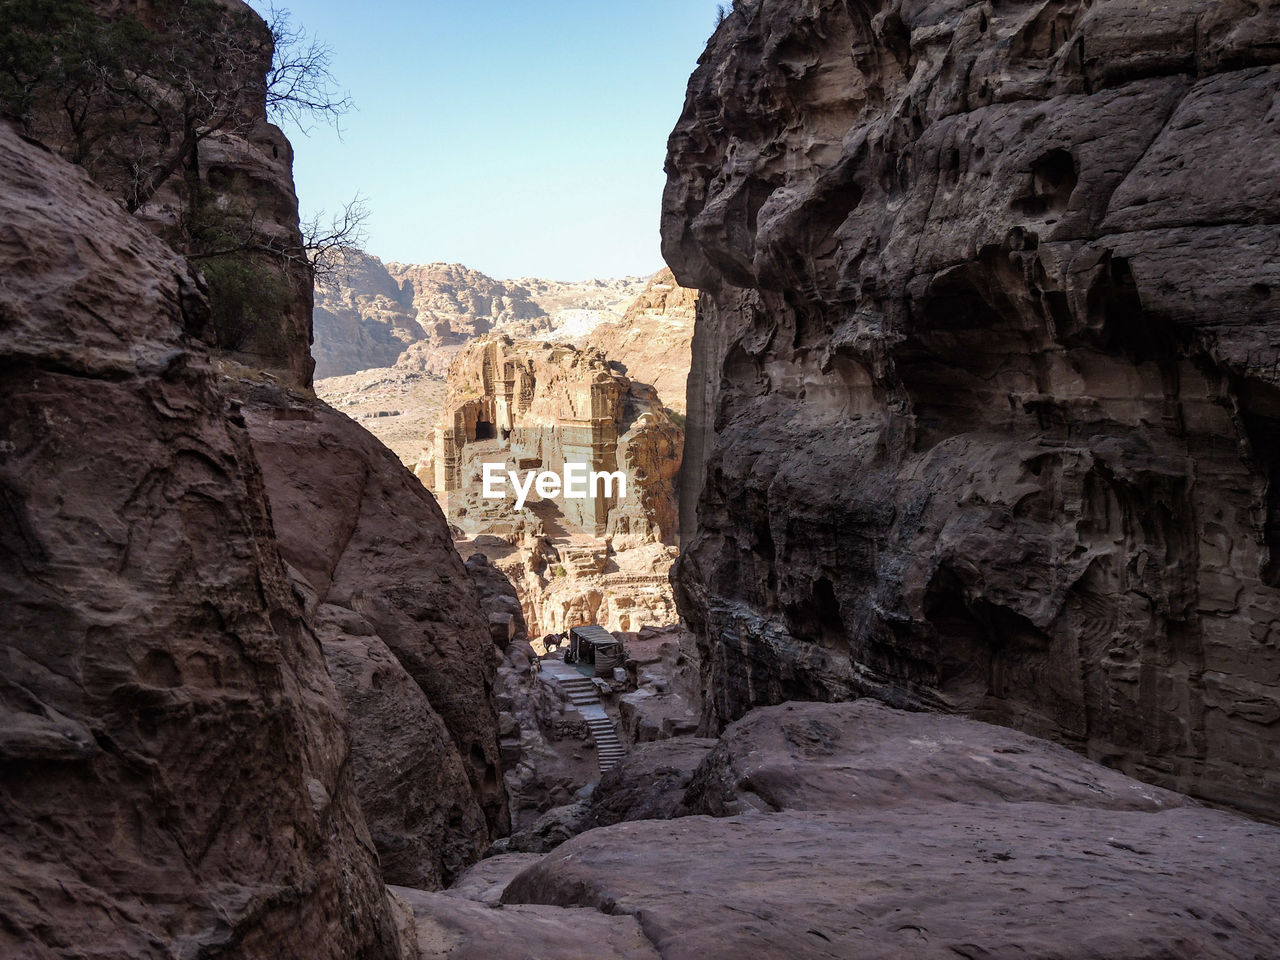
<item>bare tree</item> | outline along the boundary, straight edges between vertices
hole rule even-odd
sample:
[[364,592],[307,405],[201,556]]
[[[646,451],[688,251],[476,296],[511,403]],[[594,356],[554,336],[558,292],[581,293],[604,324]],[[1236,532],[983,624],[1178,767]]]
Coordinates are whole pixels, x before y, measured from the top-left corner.
[[270,115],[299,123],[310,116],[334,123],[353,106],[348,95],[336,93],[328,47],[291,26],[288,12],[273,9],[266,31],[253,11],[228,7],[213,0],[153,0],[143,12],[117,11],[107,15],[82,0],[0,0],[0,112],[20,120],[26,131],[87,168],[99,183],[122,199],[130,211],[140,210],[175,173],[198,169],[198,144],[217,133],[245,130],[261,119],[264,103]]
[[367,201],[358,194],[353,200],[344,206],[341,212],[327,218],[323,210],[301,223],[304,242],[304,249],[313,279],[322,279],[331,277],[342,263],[347,253],[360,249],[366,241],[365,227],[369,214]]
[[339,119],[354,107],[349,94],[338,92],[331,70],[332,49],[292,23],[290,12],[273,6],[268,9],[267,22],[273,41],[273,58],[266,80],[266,105],[269,116],[277,122],[288,121],[305,133],[309,130],[304,121],[321,120],[337,127]]

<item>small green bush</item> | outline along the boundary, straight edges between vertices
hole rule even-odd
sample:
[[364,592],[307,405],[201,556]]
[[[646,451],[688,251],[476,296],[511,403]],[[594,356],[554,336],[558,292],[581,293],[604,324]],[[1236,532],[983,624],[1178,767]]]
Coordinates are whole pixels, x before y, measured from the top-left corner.
[[207,283],[214,329],[219,348],[233,351],[252,346],[259,352],[269,352],[274,341],[283,336],[282,319],[290,303],[288,286],[284,278],[274,269],[253,255],[242,253],[232,253],[206,258],[199,263]]

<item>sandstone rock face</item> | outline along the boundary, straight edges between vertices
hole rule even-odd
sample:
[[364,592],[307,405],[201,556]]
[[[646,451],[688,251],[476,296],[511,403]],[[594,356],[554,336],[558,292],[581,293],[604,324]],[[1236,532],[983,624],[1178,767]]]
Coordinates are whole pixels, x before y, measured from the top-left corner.
[[645,937],[635,917],[610,915],[592,910],[568,910],[543,906],[517,906],[495,909],[491,905],[457,897],[408,889],[396,889],[396,893],[412,908],[417,930],[417,947],[421,960],[523,960],[533,957],[561,960],[658,960],[659,954]]
[[436,504],[408,470],[360,426],[320,403],[257,390],[242,408],[262,471],[282,556],[291,568],[337,684],[350,710],[355,780],[388,881],[437,889],[462,871],[509,823],[498,754],[494,677],[499,656],[490,638],[488,621]]
[[626,742],[639,743],[690,735],[698,730],[701,711],[701,692],[697,640],[678,624],[663,628],[647,628],[624,638],[627,652],[627,668],[630,690],[618,698],[621,736]]
[[[519,593],[528,630],[534,638],[582,623],[600,623],[609,629],[630,630],[673,622],[676,613],[668,579],[676,530],[675,479],[680,467],[681,435],[650,387],[633,383],[614,371],[600,353],[570,346],[487,336],[464,347],[451,366],[442,416],[431,452],[414,471],[440,498],[449,519],[463,534],[459,550],[483,553],[507,575]],[[588,497],[538,496],[535,489],[518,511],[510,482],[502,499],[483,496],[484,463],[497,463],[523,477],[529,470],[562,473],[568,462],[602,473],[623,472],[628,483],[624,498],[620,486],[591,486]]]
[[[512,852],[510,857],[550,851],[571,838],[592,829],[635,820],[665,820],[703,811],[686,806],[686,797],[695,774],[718,742],[714,740],[692,737],[679,737],[637,746],[600,778],[588,798],[550,810],[535,822],[502,841],[501,848]],[[695,803],[701,796],[700,790],[695,796]]]
[[685,399],[696,306],[697,292],[678,286],[670,269],[663,269],[653,277],[632,303],[620,322],[600,324],[586,338],[586,345],[597,348],[620,365],[631,381],[650,385],[656,390],[664,406],[680,414],[685,412]]
[[415,318],[411,300],[380,259],[359,251],[347,251],[329,273],[317,277],[315,282],[314,339],[312,346],[317,379],[352,374],[367,368],[392,367],[408,344],[425,339],[425,333]]
[[502,324],[544,316],[543,310],[522,287],[503,283],[462,265],[438,263],[422,265],[387,263],[360,251],[350,251],[328,275],[319,279],[316,286],[315,340],[313,347],[318,378],[353,374],[367,368],[392,366],[410,344],[425,344],[417,364],[442,377],[458,347]]
[[433,442],[433,427],[443,407],[446,385],[445,375],[432,372],[435,365],[433,350],[424,340],[412,344],[402,352],[393,366],[371,368],[354,374],[318,379],[314,384],[316,396],[367,428],[411,470],[429,453]]
[[906,713],[867,699],[839,704],[791,703],[754,710],[727,728],[709,757],[701,765],[683,803],[690,812],[726,816],[754,811],[821,810],[840,812],[891,809],[923,803],[981,802],[1028,802],[1154,812],[1195,804],[1183,795],[1143,783],[1091,762],[1060,746],[1017,732],[948,715]]
[[1159,7],[1132,2],[760,2],[740,3],[710,42],[669,145],[663,252],[680,284],[699,289],[682,498],[681,612],[706,644],[707,726],[713,730],[757,703],[870,695],[974,715],[1047,735],[1147,780],[1275,817],[1280,796],[1280,405],[1276,163],[1280,134],[1270,110],[1280,81],[1274,8],[1182,0]]
[[500,896],[503,903],[586,907],[635,920],[663,958],[994,958],[1050,957],[1068,959],[1271,957],[1280,941],[1279,900],[1269,877],[1280,864],[1280,830],[1231,813],[1204,809],[1184,797],[1146,785],[1032,737],[962,718],[906,713],[866,701],[853,704],[789,704],[755,711],[730,729],[703,764],[687,797],[705,796],[713,780],[745,803],[741,815],[627,822],[582,833],[515,877]]
[[208,308],[187,265],[94,186],[83,172],[26,143],[0,124],[0,408],[0,620],[0,705],[0,952],[6,956],[134,958],[210,955],[366,958],[399,956],[397,933],[352,783],[343,708],[280,561],[262,482],[243,421],[226,409],[205,350],[187,335],[207,330]]

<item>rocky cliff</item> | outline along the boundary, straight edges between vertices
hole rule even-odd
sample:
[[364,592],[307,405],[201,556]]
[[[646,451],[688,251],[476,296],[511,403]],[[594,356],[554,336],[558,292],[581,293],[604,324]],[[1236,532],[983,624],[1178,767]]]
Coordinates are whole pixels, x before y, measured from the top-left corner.
[[7,79],[0,94],[0,114],[20,118],[25,132],[62,156],[85,168],[100,186],[202,271],[212,305],[211,329],[222,353],[254,369],[263,369],[298,387],[309,387],[314,364],[310,355],[312,284],[292,177],[293,148],[280,129],[268,121],[266,81],[273,59],[273,34],[263,19],[242,0],[192,0],[184,4],[160,4],[131,0],[84,0],[25,13],[23,4],[10,4],[3,12],[3,27],[10,40],[1,55]]
[[347,251],[332,268],[315,279],[314,335],[313,350],[317,379],[345,375],[367,368],[392,366],[408,344],[424,339],[425,335],[401,286],[380,260],[359,251]]
[[600,350],[617,363],[630,380],[653,386],[666,408],[684,414],[687,376],[690,364],[690,347],[694,328],[696,292],[679,286],[668,268],[655,275],[627,309],[621,321],[601,324],[587,336],[586,345]]
[[[0,864],[0,955],[121,958],[191,956],[381,958],[417,956],[408,909],[385,889],[388,880],[436,890],[464,870],[509,823],[498,754],[494,682],[498,658],[480,596],[454,550],[442,514],[416,480],[375,438],[309,394],[310,288],[286,282],[248,306],[259,264],[236,253],[231,289],[201,250],[191,223],[201,204],[249,211],[273,271],[300,266],[279,253],[298,233],[287,142],[262,117],[263,23],[242,4],[232,1],[182,7],[201,14],[193,37],[223,37],[255,53],[230,82],[259,92],[240,118],[184,156],[181,185],[167,182],[130,217],[105,183],[58,159],[56,129],[43,147],[0,124],[0,538],[0,611],[7,629],[0,645]],[[104,4],[84,8],[86,17],[167,15],[169,7]],[[122,121],[145,153],[153,128],[127,113]],[[226,340],[228,316],[253,324],[236,344]],[[187,78],[200,87],[194,56]]]
[[498,753],[494,681],[499,655],[490,638],[487,620],[437,505],[415,477],[375,438],[346,417],[313,400],[274,389],[249,386],[241,409],[262,474],[281,555],[348,711],[356,786],[387,882],[438,890],[478,858],[490,842],[509,828]]
[[171,957],[177,955],[388,957],[400,955],[396,927],[353,782],[344,708],[279,555],[263,482],[244,421],[222,396],[208,352],[196,338],[209,332],[209,308],[191,268],[93,185],[85,174],[0,126],[0,378],[0,614],[6,626],[0,647],[0,863],[0,952],[7,956]]
[[602,321],[617,320],[644,284],[635,278],[562,282],[534,278],[500,281],[460,264],[433,263],[421,265],[387,262],[359,251],[350,251],[316,283],[315,343],[316,375],[323,378],[352,374],[370,368],[391,366],[412,346],[414,367],[443,377],[461,345],[496,330],[516,336],[543,336],[554,339],[584,334]]
[[960,711],[1052,737],[1142,778],[1274,817],[1280,807],[1280,317],[1277,12],[1268,6],[1180,0],[1158,6],[1126,0],[1016,2],[763,0],[735,4],[691,79],[684,111],[670,139],[663,213],[664,254],[680,284],[700,289],[690,382],[678,602],[703,643],[708,727],[717,728],[757,703],[874,695],[902,705]]

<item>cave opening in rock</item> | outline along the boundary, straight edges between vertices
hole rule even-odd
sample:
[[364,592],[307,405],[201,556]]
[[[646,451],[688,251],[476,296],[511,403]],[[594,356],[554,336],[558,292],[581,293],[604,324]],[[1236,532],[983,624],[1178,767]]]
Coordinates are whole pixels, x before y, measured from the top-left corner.
[[1014,201],[1014,210],[1030,217],[1040,217],[1065,211],[1078,182],[1078,174],[1076,162],[1071,153],[1063,149],[1052,149],[1041,156],[1031,165],[1029,190]]
[[848,648],[848,641],[841,612],[841,607],[830,578],[822,576],[812,581],[809,598],[788,603],[785,607],[785,616],[789,632],[794,636],[817,644],[825,649]]
[[479,441],[495,439],[496,435],[495,425],[492,422],[483,420],[478,420],[476,424],[475,433],[475,440]]

